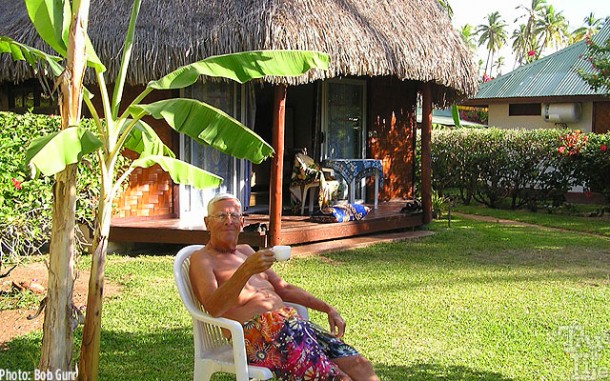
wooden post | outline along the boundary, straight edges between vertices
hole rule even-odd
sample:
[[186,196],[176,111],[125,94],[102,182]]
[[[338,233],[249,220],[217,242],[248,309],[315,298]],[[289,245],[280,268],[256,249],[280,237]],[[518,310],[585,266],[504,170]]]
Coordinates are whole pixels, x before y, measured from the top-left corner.
[[432,220],[432,202],[431,195],[432,191],[431,180],[431,140],[432,118],[432,96],[431,83],[427,82],[423,84],[422,99],[422,113],[421,136],[421,191],[423,214],[423,224],[429,224]]
[[277,85],[274,90],[273,126],[272,127],[272,145],[275,151],[275,154],[272,159],[270,186],[270,224],[268,245],[273,246],[281,243],[281,225],[282,203],[282,187],[283,167],[284,145],[285,115],[286,89],[286,85]]

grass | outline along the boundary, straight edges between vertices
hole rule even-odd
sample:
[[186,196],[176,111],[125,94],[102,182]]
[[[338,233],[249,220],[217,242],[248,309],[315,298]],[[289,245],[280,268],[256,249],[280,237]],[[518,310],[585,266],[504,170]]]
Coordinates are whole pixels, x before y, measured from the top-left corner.
[[[372,361],[381,379],[386,381],[443,380],[481,380],[485,381],[590,379],[594,370],[599,375],[610,368],[610,246],[607,238],[569,232],[454,218],[450,229],[445,221],[434,222],[430,227],[436,234],[420,239],[348,251],[335,252],[319,257],[297,258],[274,266],[284,278],[309,290],[338,307],[348,322],[347,340]],[[106,274],[109,279],[122,285],[122,293],[105,302],[101,351],[100,380],[188,380],[192,378],[192,341],[190,320],[178,298],[171,274],[172,256],[141,256],[134,257],[110,256]],[[40,332],[14,339],[0,355],[0,369],[33,369],[38,360]],[[324,325],[324,317],[314,313],[312,319]],[[219,375],[214,380],[233,380],[231,376]]]
[[479,205],[472,204],[470,205],[459,205],[454,208],[454,211],[476,215],[480,215],[512,220],[549,227],[563,229],[578,232],[602,235],[610,238],[610,219],[607,213],[600,217],[592,217],[584,216],[585,210],[594,211],[603,209],[603,206],[589,207],[590,208],[581,207],[582,211],[575,210],[574,212],[559,210],[552,213],[542,209],[537,212],[533,212],[523,209],[518,210],[498,209],[494,209]]

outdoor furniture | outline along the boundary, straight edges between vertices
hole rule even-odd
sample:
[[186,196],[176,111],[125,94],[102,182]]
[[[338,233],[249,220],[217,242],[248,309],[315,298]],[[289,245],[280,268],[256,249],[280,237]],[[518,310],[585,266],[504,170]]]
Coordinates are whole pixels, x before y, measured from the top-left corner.
[[[181,300],[192,317],[194,345],[194,381],[209,381],[213,373],[224,372],[236,374],[236,381],[247,381],[251,379],[266,380],[273,378],[272,372],[267,368],[249,365],[247,363],[243,330],[242,325],[236,321],[221,317],[215,318],[206,313],[193,293],[189,277],[189,261],[192,254],[203,247],[203,245],[191,245],[183,248],[178,252],[174,260],[174,276]],[[305,307],[298,305],[285,303],[295,308],[300,316],[307,319],[308,313]],[[221,328],[228,330],[231,334],[231,339],[227,339],[222,333]]]
[[382,183],[383,179],[383,169],[381,160],[369,159],[327,159],[321,164],[334,170],[345,180],[348,185],[349,193],[349,203],[353,204],[355,200],[355,193],[356,181],[368,176],[374,175],[374,209],[377,209],[378,205],[378,197],[379,187]]
[[300,214],[303,215],[308,193],[309,193],[309,214],[313,214],[314,204],[314,197],[316,189],[320,188],[319,203],[319,208],[324,207],[337,191],[340,185],[338,181],[333,179],[334,171],[329,168],[323,168],[310,157],[302,153],[296,153],[295,157],[289,190],[294,197],[295,201],[300,202],[301,209]]

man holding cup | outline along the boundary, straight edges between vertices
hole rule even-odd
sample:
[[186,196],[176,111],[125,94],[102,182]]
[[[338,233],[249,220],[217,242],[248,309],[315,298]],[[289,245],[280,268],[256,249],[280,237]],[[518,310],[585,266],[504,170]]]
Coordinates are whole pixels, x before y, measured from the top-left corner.
[[[249,363],[269,368],[279,380],[335,380],[378,381],[371,364],[352,347],[346,344],[340,338],[344,335],[345,323],[336,309],[301,288],[286,282],[270,268],[277,260],[275,254],[283,261],[290,257],[289,247],[277,247],[276,254],[272,248],[256,251],[248,245],[237,245],[238,239],[244,223],[240,201],[231,194],[220,194],[209,202],[205,223],[211,238],[203,249],[193,254],[190,261],[190,279],[196,296],[209,314],[216,317],[220,316],[239,321],[244,327],[247,354]],[[292,302],[327,314],[331,331],[326,331],[299,316],[293,308],[287,306],[284,302]]]

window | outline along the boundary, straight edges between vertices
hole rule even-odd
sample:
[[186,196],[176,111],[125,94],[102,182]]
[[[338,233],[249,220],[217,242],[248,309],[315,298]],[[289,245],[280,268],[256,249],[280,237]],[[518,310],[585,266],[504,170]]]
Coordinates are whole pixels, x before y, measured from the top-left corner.
[[529,103],[527,104],[509,104],[509,116],[541,116],[541,103]]

